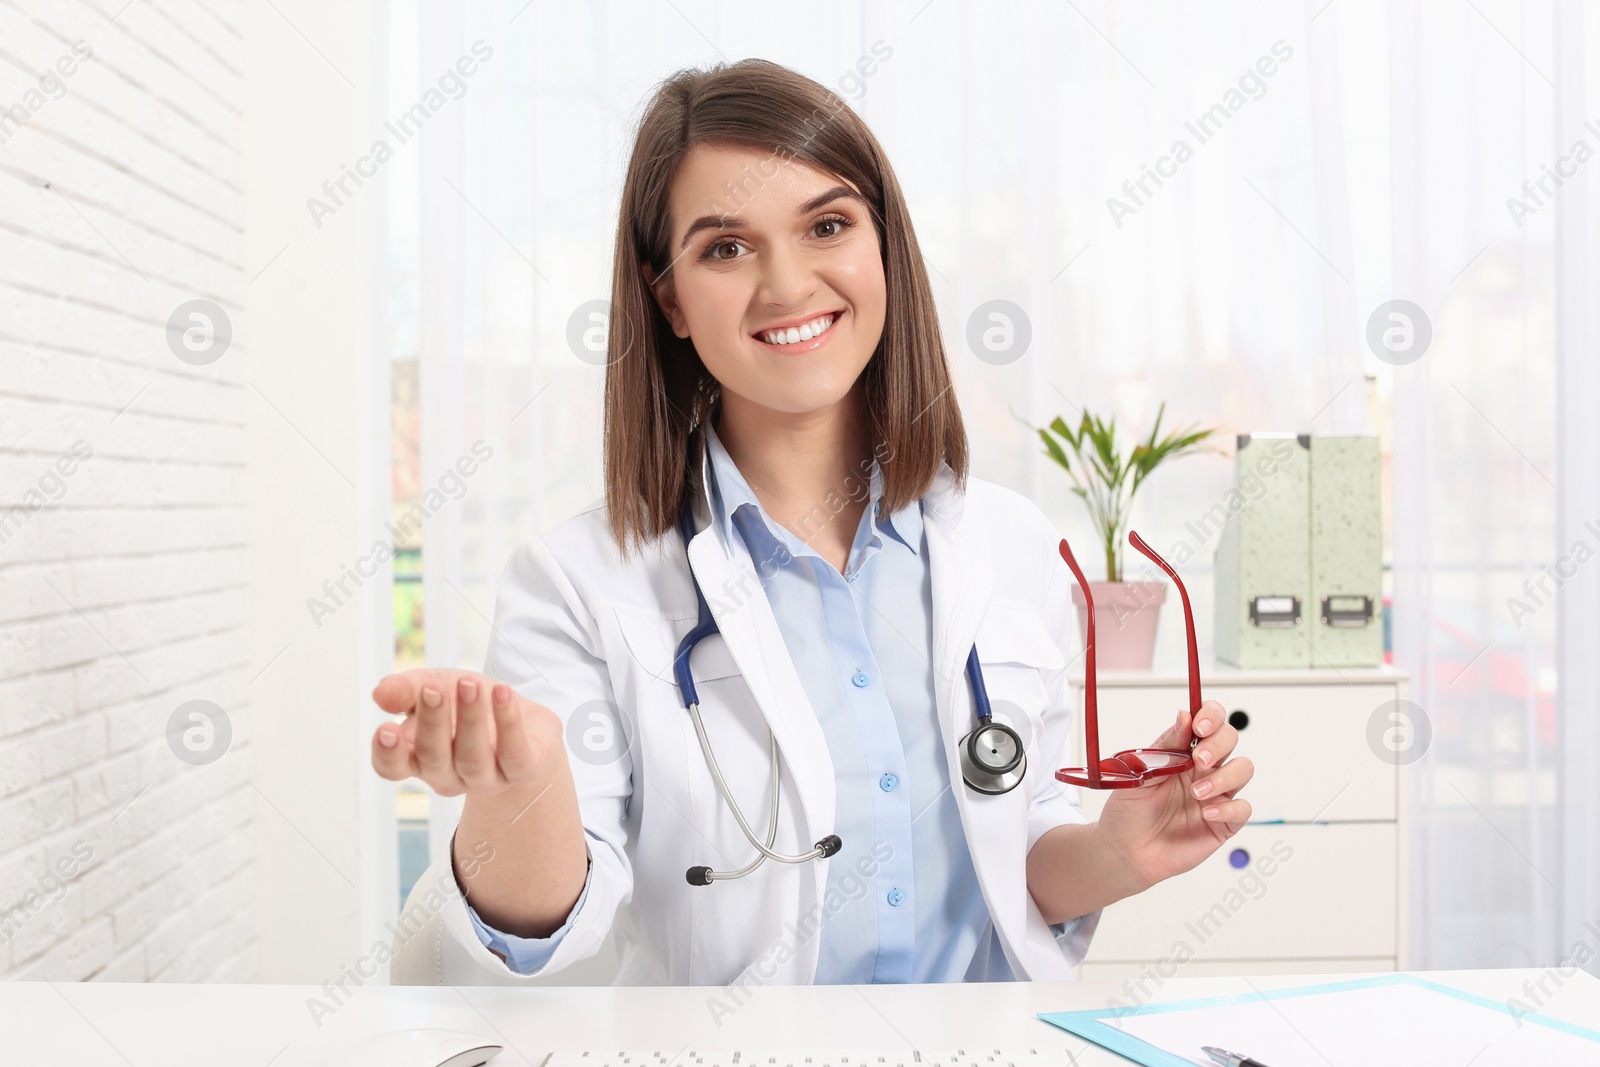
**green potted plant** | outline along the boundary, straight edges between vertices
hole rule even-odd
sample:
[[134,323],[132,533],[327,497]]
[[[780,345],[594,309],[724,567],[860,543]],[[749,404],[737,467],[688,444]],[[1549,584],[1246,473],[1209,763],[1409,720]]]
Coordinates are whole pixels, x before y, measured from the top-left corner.
[[[1084,411],[1076,431],[1058,415],[1046,428],[1035,427],[1048,454],[1073,480],[1073,492],[1085,502],[1104,548],[1107,581],[1090,584],[1096,609],[1097,661],[1104,668],[1149,669],[1152,663],[1160,607],[1167,593],[1167,581],[1124,581],[1123,556],[1133,499],[1140,486],[1161,463],[1205,450],[1202,444],[1217,431],[1213,428],[1185,427],[1159,437],[1165,406],[1163,402],[1148,437],[1135,443],[1125,456],[1117,439],[1115,417],[1108,422]],[[1076,584],[1072,595],[1078,611],[1080,632],[1086,628],[1087,607]]]

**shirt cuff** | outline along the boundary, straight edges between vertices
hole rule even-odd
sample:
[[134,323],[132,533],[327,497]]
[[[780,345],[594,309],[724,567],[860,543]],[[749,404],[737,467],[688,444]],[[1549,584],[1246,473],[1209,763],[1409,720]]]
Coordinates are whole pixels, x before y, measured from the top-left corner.
[[1066,922],[1049,924],[1049,928],[1055,937],[1058,943],[1065,947],[1088,916],[1080,916]]
[[467,912],[474,929],[484,946],[502,956],[510,969],[519,974],[531,974],[547,964],[572,926],[588,895],[592,873],[592,860],[588,866],[584,885],[579,897],[562,925],[546,938],[527,938],[502,932],[485,924],[468,901]]

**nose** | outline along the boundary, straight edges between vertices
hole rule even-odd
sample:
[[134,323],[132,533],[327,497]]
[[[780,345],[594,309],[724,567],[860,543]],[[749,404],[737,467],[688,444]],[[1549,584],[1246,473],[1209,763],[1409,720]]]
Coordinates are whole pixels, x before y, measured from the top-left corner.
[[815,291],[818,283],[815,273],[808,264],[802,252],[784,243],[779,243],[766,252],[763,258],[763,267],[757,297],[765,305],[775,308],[793,307],[804,303]]

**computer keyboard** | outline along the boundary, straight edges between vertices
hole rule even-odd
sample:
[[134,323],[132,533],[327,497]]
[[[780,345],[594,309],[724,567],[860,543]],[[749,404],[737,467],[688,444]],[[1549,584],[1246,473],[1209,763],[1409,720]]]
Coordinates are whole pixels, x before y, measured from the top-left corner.
[[757,1050],[706,1052],[687,1049],[676,1054],[660,1051],[552,1052],[540,1067],[1072,1067],[1078,1062],[1075,1054],[1063,1048],[1042,1047],[1025,1049],[947,1049],[889,1053],[869,1051],[777,1052]]

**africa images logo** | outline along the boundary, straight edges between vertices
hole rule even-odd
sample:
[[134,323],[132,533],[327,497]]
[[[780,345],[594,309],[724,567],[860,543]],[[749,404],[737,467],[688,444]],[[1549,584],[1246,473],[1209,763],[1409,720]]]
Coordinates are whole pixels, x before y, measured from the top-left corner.
[[350,182],[358,189],[379,173],[379,168],[393,158],[396,147],[410,141],[434,115],[443,109],[448,102],[460,100],[468,91],[468,81],[494,54],[493,48],[481,39],[470,46],[470,55],[462,55],[436,79],[436,87],[429,87],[418,101],[384,126],[394,141],[381,136],[373,142],[368,152],[357,158],[352,165],[343,165],[339,177],[325,180],[321,190],[325,199],[314,196],[308,197],[306,205],[316,229],[322,228],[324,218],[334,215],[354,197]]
[[1193,159],[1199,146],[1203,146],[1224,128],[1230,119],[1252,101],[1258,101],[1268,93],[1268,80],[1295,55],[1293,48],[1281,39],[1271,44],[1270,55],[1263,55],[1237,79],[1236,86],[1226,89],[1219,101],[1204,111],[1194,120],[1184,122],[1184,129],[1195,139],[1193,144],[1185,137],[1176,138],[1166,153],[1157,158],[1154,165],[1141,164],[1142,173],[1136,178],[1123,181],[1122,191],[1126,199],[1110,196],[1105,204],[1112,220],[1119,230],[1125,218],[1138,212],[1154,195],[1150,182],[1158,189],[1164,185],[1163,178],[1171,179],[1177,176],[1179,167]]

